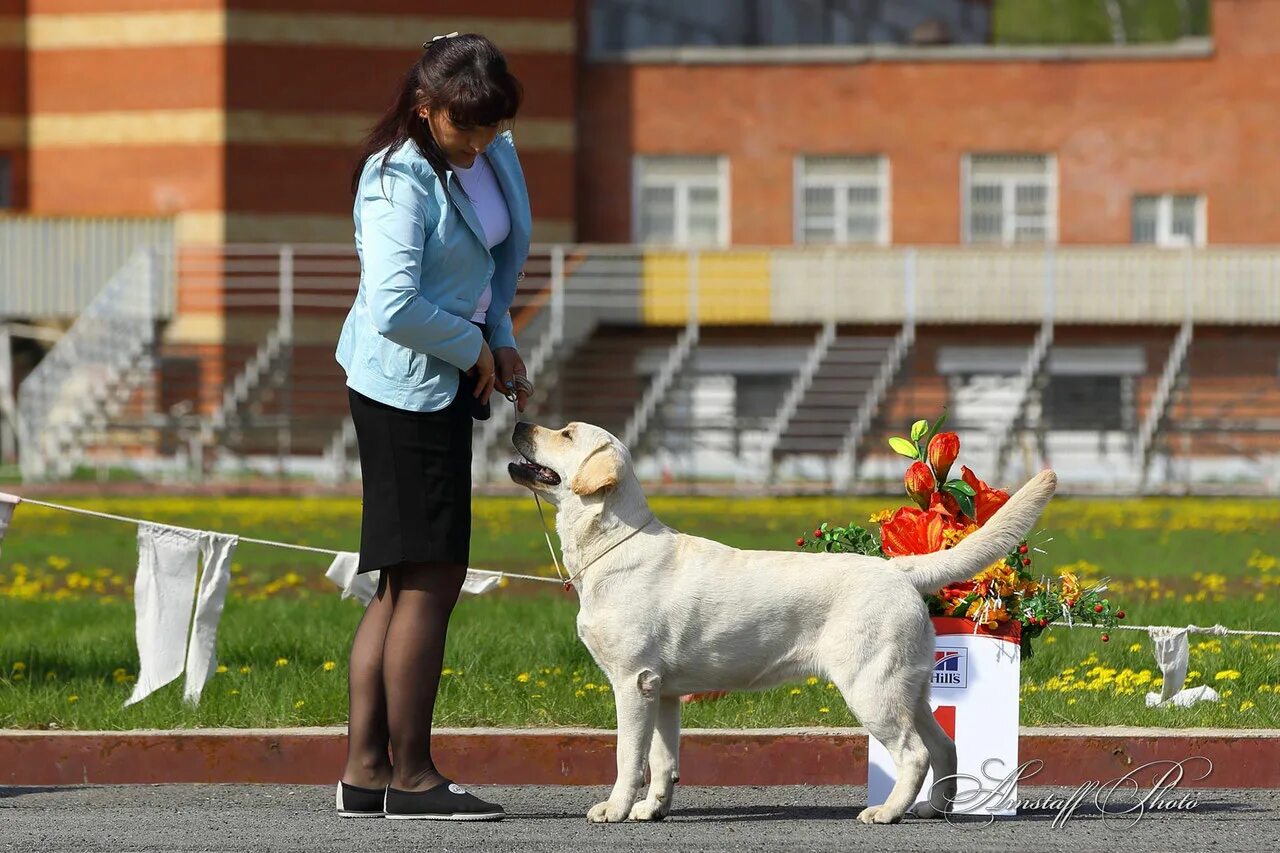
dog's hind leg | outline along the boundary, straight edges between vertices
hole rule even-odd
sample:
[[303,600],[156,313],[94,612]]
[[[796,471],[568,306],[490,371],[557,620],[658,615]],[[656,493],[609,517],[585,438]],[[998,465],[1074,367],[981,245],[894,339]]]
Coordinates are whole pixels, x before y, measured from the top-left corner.
[[681,718],[681,704],[678,696],[662,696],[659,701],[656,729],[650,748],[648,761],[651,779],[647,798],[636,803],[630,814],[631,820],[662,820],[671,810],[675,784],[679,779],[678,759]]
[[951,808],[956,794],[957,782],[954,776],[957,771],[957,756],[955,744],[935,718],[929,704],[929,691],[927,685],[915,707],[915,723],[928,751],[934,782],[928,794],[928,801],[917,806],[915,812],[918,817],[927,818],[943,817]]
[[617,719],[617,743],[616,747],[617,775],[614,787],[608,800],[597,804],[588,811],[587,818],[591,823],[622,822],[629,817],[643,781],[644,763],[650,748],[658,713],[661,678],[651,670],[644,669],[632,679],[620,680],[614,684]]
[[863,668],[850,683],[834,678],[851,710],[867,730],[887,748],[894,762],[897,778],[885,804],[864,808],[857,817],[864,823],[897,823],[913,803],[921,787],[929,767],[929,753],[918,731],[914,711],[920,688],[918,681],[901,666],[877,666],[873,664]]

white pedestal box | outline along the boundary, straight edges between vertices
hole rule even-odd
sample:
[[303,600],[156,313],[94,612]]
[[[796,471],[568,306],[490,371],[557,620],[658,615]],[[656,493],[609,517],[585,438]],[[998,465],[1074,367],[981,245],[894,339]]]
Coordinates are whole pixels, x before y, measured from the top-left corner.
[[[955,741],[957,750],[958,798],[956,813],[982,815],[1011,815],[1016,813],[1016,781],[1006,785],[1001,782],[1015,773],[1018,765],[1018,744],[1020,684],[1020,624],[1012,621],[991,632],[966,618],[934,617],[932,621],[937,635],[930,701],[936,719]],[[896,779],[894,764],[886,748],[871,736],[868,741],[868,805],[883,805]],[[977,796],[966,805],[966,791],[974,791],[980,786],[987,791],[999,790],[999,796]],[[934,777],[931,770],[915,801],[927,801]]]

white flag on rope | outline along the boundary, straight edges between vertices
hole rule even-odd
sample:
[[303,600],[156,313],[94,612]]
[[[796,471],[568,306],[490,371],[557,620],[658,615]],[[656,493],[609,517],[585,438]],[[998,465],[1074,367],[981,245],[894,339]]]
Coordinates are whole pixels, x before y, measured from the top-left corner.
[[[216,635],[229,583],[231,558],[238,540],[235,536],[142,523],[138,526],[139,561],[135,583],[135,630],[140,662],[138,680],[125,706],[137,703],[187,670],[184,699],[195,703],[216,665]],[[201,556],[205,561],[197,598],[197,573]],[[191,615],[195,604],[194,628]]]
[[3,492],[0,492],[0,542],[3,541],[17,505],[21,502],[21,497]]

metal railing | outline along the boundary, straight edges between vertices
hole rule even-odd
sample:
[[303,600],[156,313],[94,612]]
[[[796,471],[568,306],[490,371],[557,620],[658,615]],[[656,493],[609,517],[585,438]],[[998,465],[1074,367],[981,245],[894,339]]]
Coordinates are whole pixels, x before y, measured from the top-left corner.
[[84,456],[86,428],[116,413],[122,398],[148,377],[142,368],[151,357],[156,325],[157,257],[157,249],[138,248],[115,273],[64,334],[19,386],[16,422],[20,453],[19,458],[23,478],[36,479],[69,475]]

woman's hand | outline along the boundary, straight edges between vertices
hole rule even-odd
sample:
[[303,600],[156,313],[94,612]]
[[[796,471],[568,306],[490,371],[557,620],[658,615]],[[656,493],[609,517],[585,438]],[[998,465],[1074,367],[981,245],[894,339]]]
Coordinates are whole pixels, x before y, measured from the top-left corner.
[[[527,369],[517,350],[511,347],[503,347],[496,350],[494,357],[496,361],[497,385],[505,390],[509,388],[508,383],[517,375],[527,377]],[[526,406],[528,394],[525,390],[517,388],[516,393],[517,399],[516,404],[518,412],[523,412]]]
[[495,386],[495,360],[487,342],[482,340],[482,347],[476,362],[466,373],[476,379],[476,387],[473,395],[480,400],[482,404],[487,404]]

